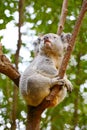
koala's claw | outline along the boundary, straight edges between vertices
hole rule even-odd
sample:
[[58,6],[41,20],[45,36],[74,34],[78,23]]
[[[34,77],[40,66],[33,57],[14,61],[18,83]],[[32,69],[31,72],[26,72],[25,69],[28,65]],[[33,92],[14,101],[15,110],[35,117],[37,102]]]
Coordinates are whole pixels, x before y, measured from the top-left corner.
[[61,86],[65,86],[65,81],[62,79],[58,79],[58,83],[57,84]]
[[65,86],[66,87],[68,92],[72,92],[73,88],[73,87],[71,83],[68,79],[61,79],[58,77],[54,77],[56,78],[53,78],[51,82],[52,84],[52,86],[57,84],[61,86]]
[[68,80],[64,82],[66,82],[65,85],[66,89],[67,87],[67,91],[71,93],[73,89],[73,87],[70,81]]
[[51,80],[52,86],[57,84],[63,86],[64,85],[64,81],[61,79],[58,78],[60,77],[56,77]]
[[60,77],[56,77],[52,79],[52,85],[56,85],[57,84],[61,86],[65,86],[65,80],[63,79],[58,78]]

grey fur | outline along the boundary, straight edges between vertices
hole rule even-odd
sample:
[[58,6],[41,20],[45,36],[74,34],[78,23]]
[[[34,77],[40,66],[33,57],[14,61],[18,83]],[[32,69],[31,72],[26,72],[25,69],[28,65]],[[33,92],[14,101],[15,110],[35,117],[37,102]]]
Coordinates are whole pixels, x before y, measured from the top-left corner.
[[[64,53],[64,48],[65,44],[69,44],[63,41],[65,40],[62,40],[61,36],[55,35],[57,34],[50,33],[43,36],[39,39],[39,45],[37,42],[38,48],[37,46],[38,50],[37,55],[32,62],[26,69],[22,75],[20,79],[20,91],[21,93],[28,105],[34,106],[38,106],[43,100],[50,92],[50,88],[57,84],[60,84],[62,88],[58,94],[57,100],[55,105],[59,103],[65,98],[68,89],[70,92],[72,89],[72,85],[70,81],[68,80],[66,76],[64,76],[64,79],[60,79],[57,77],[59,69],[61,65],[62,60]],[[37,41],[38,43],[38,40]]]

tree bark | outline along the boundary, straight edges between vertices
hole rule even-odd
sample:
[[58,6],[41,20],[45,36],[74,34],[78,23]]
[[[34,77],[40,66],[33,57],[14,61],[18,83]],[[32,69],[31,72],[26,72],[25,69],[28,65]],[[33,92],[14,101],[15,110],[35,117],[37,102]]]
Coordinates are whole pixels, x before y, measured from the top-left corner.
[[[9,77],[18,87],[19,85],[19,83],[20,75],[17,69],[12,65],[10,61],[4,54],[0,53],[0,73],[2,73]],[[1,52],[2,52],[2,51],[1,50]]]
[[[27,106],[28,110],[27,115],[28,113],[27,119],[26,130],[40,130],[40,122],[41,116],[41,112],[37,110],[37,112],[35,107],[33,107]],[[32,126],[31,124],[32,122]]]
[[[23,23],[23,14],[24,4],[24,0],[19,0],[19,17],[18,30],[18,38],[17,49],[15,55],[15,66],[18,71],[19,56],[20,51],[22,43],[21,36],[21,27]],[[18,104],[17,106],[18,102],[18,90],[16,86],[14,84],[13,98],[12,114],[12,119],[11,130],[15,130],[16,129],[16,125],[17,111],[18,107],[17,109]]]
[[72,34],[72,36],[69,42],[69,45],[66,52],[65,56],[64,56],[62,64],[59,72],[59,75],[62,79],[66,70],[66,68],[68,64],[71,54],[72,53],[75,42],[76,39],[79,32],[80,27],[85,14],[87,10],[87,0],[83,0],[83,2],[80,13],[78,17],[74,28]]

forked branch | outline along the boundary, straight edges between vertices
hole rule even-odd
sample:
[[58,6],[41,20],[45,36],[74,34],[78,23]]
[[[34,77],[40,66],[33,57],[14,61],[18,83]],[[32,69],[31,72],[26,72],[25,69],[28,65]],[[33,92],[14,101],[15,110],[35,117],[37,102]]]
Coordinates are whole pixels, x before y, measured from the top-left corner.
[[[80,27],[85,14],[87,10],[87,0],[84,0],[82,5],[80,13],[78,17],[74,28],[72,34],[72,36],[69,42],[69,47],[68,45],[67,51],[63,59],[62,63],[59,73],[58,77],[59,76],[61,78],[63,78],[64,75],[69,61],[71,55],[75,42],[77,36],[79,32]],[[47,105],[48,104],[48,107],[53,104],[55,103],[53,102],[57,95],[59,91],[59,88],[61,88],[57,85],[55,86],[54,87],[50,94],[45,100],[46,103],[47,101],[46,107]],[[50,101],[48,102],[47,100],[48,100]]]
[[[47,108],[54,105],[56,103],[54,102],[56,97],[57,96],[60,89],[60,86],[56,85],[55,85],[52,90],[48,97],[44,99],[44,100],[39,106],[35,107],[29,107],[28,110],[29,110],[28,113],[29,111],[28,116],[27,126],[26,130],[32,129],[33,130],[37,130],[41,129],[39,128],[41,113]],[[76,38],[78,34],[81,24],[82,21],[85,13],[87,10],[87,0],[84,0],[82,6],[79,16],[77,19],[77,21],[74,28],[71,39],[69,42],[69,45],[66,53],[63,60],[62,65],[59,72],[59,75],[62,79],[66,70],[67,65],[70,58],[71,52],[72,54],[73,47],[75,43]],[[61,33],[63,29],[63,25],[59,27],[58,34],[62,34]],[[65,20],[65,15],[64,18]],[[62,23],[61,21],[60,23]]]

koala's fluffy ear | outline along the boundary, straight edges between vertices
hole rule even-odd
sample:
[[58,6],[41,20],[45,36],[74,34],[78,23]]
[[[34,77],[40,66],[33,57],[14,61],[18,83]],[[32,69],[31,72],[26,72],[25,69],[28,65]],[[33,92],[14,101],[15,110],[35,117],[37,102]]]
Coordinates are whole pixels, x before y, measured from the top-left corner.
[[40,38],[37,38],[33,43],[34,47],[35,47],[40,44]]
[[68,43],[71,37],[71,33],[64,33],[64,31],[61,35],[61,39],[64,43]]
[[41,40],[41,38],[43,35],[44,34],[39,34],[38,38],[33,42],[33,44],[35,47],[39,45]]
[[36,56],[37,55],[39,51],[39,46],[41,38],[40,40],[39,36],[33,43],[34,49],[34,55]]
[[64,31],[61,35],[61,39],[64,44],[63,43],[64,47],[64,50],[66,50],[68,46],[69,41],[71,37],[71,34],[69,33],[64,33]]
[[39,47],[41,40],[41,36],[42,38],[43,34],[39,34],[38,38],[33,42],[34,48],[34,55],[36,56],[39,52]]

